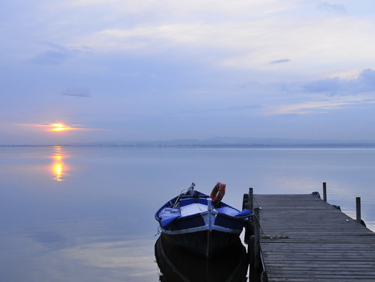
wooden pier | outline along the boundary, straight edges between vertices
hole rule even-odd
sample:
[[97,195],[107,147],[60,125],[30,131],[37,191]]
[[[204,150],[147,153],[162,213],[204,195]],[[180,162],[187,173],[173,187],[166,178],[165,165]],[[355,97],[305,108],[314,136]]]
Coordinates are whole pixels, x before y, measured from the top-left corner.
[[[271,282],[282,281],[375,281],[375,234],[364,226],[343,213],[337,208],[327,203],[323,200],[310,194],[300,195],[266,195],[252,194],[252,188],[249,197],[249,208],[250,206],[250,197],[253,197],[253,207],[259,214],[259,227],[254,227],[260,231],[254,236],[250,241],[251,253],[260,249],[260,254],[255,254],[255,264],[262,269],[261,281],[267,281]],[[259,245],[257,245],[257,238],[259,238]]]

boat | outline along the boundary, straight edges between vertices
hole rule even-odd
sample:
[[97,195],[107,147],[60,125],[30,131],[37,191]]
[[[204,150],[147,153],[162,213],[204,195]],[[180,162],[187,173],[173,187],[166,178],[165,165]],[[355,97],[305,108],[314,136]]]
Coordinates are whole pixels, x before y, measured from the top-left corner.
[[183,189],[179,195],[173,198],[163,205],[155,214],[155,218],[159,223],[162,234],[167,241],[188,251],[199,254],[209,259],[223,251],[236,241],[241,233],[245,224],[251,216],[251,212],[246,209],[240,211],[229,205],[221,201],[225,193],[226,184],[218,182],[214,187],[210,196],[207,195],[194,189],[195,185],[194,182],[187,190]]
[[157,240],[155,244],[155,256],[159,271],[159,281],[164,282],[174,282],[197,281],[207,282],[216,281],[247,282],[248,263],[246,249],[239,238],[231,245],[218,255],[209,260],[206,259],[202,256],[196,255],[190,252],[185,251],[179,247],[171,244],[166,240],[164,235],[161,235]]

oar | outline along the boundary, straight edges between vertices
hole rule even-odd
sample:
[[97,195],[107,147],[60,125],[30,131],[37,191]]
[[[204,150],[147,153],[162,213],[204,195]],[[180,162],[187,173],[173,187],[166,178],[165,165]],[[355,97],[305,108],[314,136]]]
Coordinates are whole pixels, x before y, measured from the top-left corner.
[[[185,190],[186,189],[182,189],[180,193],[173,206],[174,209],[178,204],[178,202],[182,194]],[[189,191],[194,189],[195,185],[193,182],[187,189],[187,192],[189,192]]]
[[178,202],[182,194],[185,190],[184,188],[183,188],[180,193],[173,206],[174,209],[178,204]]

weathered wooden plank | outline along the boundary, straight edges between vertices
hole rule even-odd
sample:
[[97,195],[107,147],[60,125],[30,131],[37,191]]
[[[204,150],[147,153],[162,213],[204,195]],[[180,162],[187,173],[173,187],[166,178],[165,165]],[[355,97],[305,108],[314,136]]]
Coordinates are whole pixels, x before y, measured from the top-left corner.
[[262,195],[254,194],[254,207],[261,207],[260,214],[261,237],[260,242],[263,258],[270,282],[289,281],[375,281],[375,234],[339,210],[320,199],[309,195]]

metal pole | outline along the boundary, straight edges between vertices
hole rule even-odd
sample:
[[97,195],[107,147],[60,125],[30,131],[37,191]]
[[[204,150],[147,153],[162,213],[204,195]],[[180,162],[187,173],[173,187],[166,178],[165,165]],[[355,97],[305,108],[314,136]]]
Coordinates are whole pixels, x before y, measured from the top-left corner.
[[356,197],[356,221],[359,223],[361,223],[361,199],[360,197]]
[[327,193],[326,186],[326,182],[323,182],[323,199],[326,203],[327,201]]

